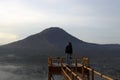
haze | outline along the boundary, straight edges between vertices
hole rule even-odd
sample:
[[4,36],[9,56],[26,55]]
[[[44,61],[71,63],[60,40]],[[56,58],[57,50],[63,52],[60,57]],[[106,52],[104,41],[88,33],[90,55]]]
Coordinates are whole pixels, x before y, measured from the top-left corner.
[[60,27],[62,28],[74,36],[75,36],[80,39],[87,42],[103,44],[120,44],[120,8],[120,0],[0,0],[0,44],[5,44],[22,39],[32,34],[38,33],[45,29],[49,27]]

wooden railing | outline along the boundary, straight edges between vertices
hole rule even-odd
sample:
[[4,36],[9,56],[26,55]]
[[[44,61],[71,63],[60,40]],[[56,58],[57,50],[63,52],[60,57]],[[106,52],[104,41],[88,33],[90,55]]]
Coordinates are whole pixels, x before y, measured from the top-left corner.
[[64,64],[62,62],[62,66],[60,67],[62,67],[62,71],[64,76],[67,80],[75,80],[73,79],[78,80],[84,80],[74,72]]
[[59,58],[53,58],[49,57],[48,60],[48,66],[53,66],[53,63],[56,62],[61,66],[61,69],[64,75],[67,79],[67,80],[71,80],[75,79],[80,80],[84,80],[84,70],[86,70],[86,68],[89,72],[90,76],[90,80],[94,80],[95,78],[94,79],[95,75],[99,76],[99,77],[104,79],[107,80],[113,80],[113,79],[105,75],[104,75],[101,73],[91,68],[90,67],[89,62],[89,58],[82,57],[82,59],[77,59],[79,58],[73,59],[74,63],[75,66],[73,67],[77,67],[75,68],[80,67],[81,67],[82,71],[81,69],[82,72],[81,73],[82,77],[77,75],[79,75],[79,74],[71,70],[68,66],[63,63],[65,63],[64,60],[66,59],[62,58],[57,57]]
[[81,64],[79,64],[79,66],[83,66],[85,70],[86,69],[90,71],[92,80],[94,80],[94,76],[95,74],[104,79],[109,80],[113,80],[113,79],[105,75],[104,75],[101,73],[95,70],[88,67],[84,66]]

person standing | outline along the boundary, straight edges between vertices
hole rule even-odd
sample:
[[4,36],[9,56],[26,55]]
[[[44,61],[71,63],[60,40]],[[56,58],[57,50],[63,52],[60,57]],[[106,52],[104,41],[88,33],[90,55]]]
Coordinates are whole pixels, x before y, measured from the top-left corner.
[[71,65],[72,55],[73,54],[72,43],[70,41],[69,43],[66,47],[65,49],[66,57],[66,63],[69,65]]

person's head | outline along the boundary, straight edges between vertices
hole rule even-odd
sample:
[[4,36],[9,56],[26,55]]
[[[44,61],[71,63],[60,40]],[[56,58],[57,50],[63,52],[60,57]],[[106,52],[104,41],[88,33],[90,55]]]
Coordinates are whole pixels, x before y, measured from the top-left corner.
[[70,41],[69,44],[70,45],[72,45]]

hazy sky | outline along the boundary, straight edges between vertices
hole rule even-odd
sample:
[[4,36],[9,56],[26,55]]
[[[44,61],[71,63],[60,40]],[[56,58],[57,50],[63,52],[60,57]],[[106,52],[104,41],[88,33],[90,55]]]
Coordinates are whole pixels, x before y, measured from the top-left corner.
[[5,44],[10,42],[19,40],[24,38],[32,34],[38,33],[45,29],[49,27],[60,27],[62,28],[74,36],[84,41],[88,42],[104,44],[112,43],[113,44],[120,44],[120,0],[0,0],[0,44]]

